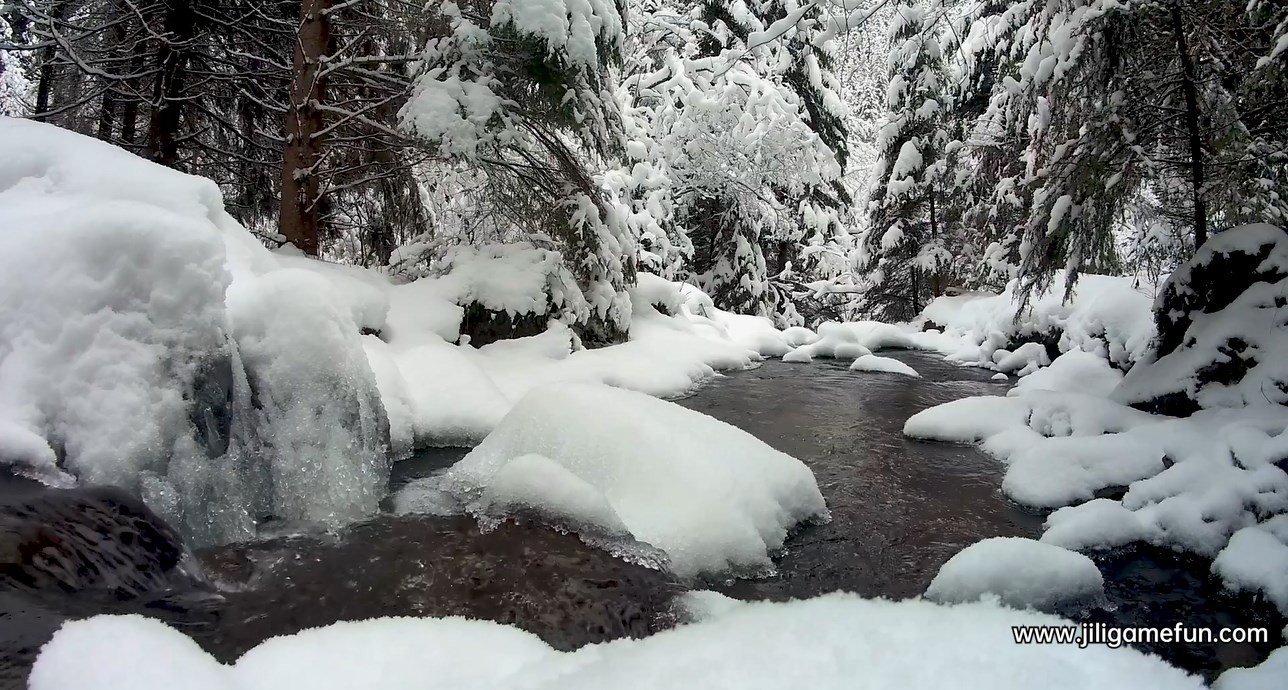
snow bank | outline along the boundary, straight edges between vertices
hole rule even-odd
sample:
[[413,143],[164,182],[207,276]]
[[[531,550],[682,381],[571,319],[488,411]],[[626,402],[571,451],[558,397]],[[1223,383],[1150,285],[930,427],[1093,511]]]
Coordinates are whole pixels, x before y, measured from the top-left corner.
[[1055,546],[1024,538],[998,537],[976,543],[959,552],[944,564],[926,591],[926,598],[945,603],[976,601],[987,595],[997,595],[1004,604],[1016,607],[1041,609],[1063,604],[1090,602],[1103,597],[1103,577],[1094,562],[1084,555]]
[[919,378],[920,374],[910,366],[898,360],[874,355],[865,355],[856,359],[850,366],[851,371],[894,373]]
[[[382,293],[348,274],[321,275],[323,263],[271,253],[225,212],[215,183],[158,166],[104,143],[44,124],[0,118],[0,431],[0,462],[20,464],[19,472],[53,483],[67,483],[68,473],[84,484],[113,484],[136,492],[197,545],[249,536],[259,515],[336,523],[376,510],[387,464],[385,413],[359,334],[360,327],[380,328],[384,321]],[[52,465],[54,447],[63,453],[61,470]]]
[[1284,614],[1288,616],[1288,515],[1281,515],[1263,524],[1242,529],[1235,533],[1213,562],[1211,571],[1222,578],[1228,588],[1233,590],[1260,592]]
[[[1019,305],[1018,283],[1012,282],[1002,294],[976,293],[936,298],[922,313],[917,325],[934,328],[938,332],[918,334],[915,339],[919,346],[941,352],[951,360],[1010,373],[1030,374],[1046,364],[1046,351],[1037,341],[1049,334],[1058,335],[1057,346],[1061,352],[1081,350],[1099,355],[1103,359],[1124,368],[1146,357],[1155,332],[1152,310],[1154,286],[1136,286],[1132,278],[1092,275],[1082,275],[1071,300],[1064,302],[1064,276],[1055,276],[1050,289],[1032,298],[1022,314]],[[1014,350],[1010,349],[1015,343],[1024,343]]]
[[855,359],[862,356],[872,354],[870,349],[861,344],[859,334],[847,324],[832,322],[820,324],[817,333],[818,338],[812,342],[794,349],[783,358],[784,362],[807,363],[818,357],[838,359]]
[[982,603],[945,607],[922,601],[890,602],[837,594],[804,601],[732,605],[702,621],[639,640],[624,640],[568,652],[555,651],[530,634],[493,623],[460,619],[386,619],[341,623],[267,641],[230,666],[219,665],[183,635],[154,620],[134,616],[93,618],[66,624],[43,649],[31,674],[30,690],[168,690],[177,686],[205,690],[276,690],[280,688],[402,690],[522,688],[528,690],[594,688],[808,688],[848,690],[860,683],[872,688],[954,688],[987,690],[1190,689],[1204,688],[1202,681],[1134,649],[1065,645],[1015,645],[1010,626],[1065,624],[1058,617]]
[[788,530],[802,521],[827,518],[827,510],[812,473],[802,463],[736,428],[680,406],[637,393],[600,386],[567,384],[536,389],[524,397],[479,446],[444,474],[418,482],[413,491],[431,487],[458,497],[474,512],[496,516],[495,509],[521,504],[555,517],[573,517],[583,522],[566,527],[612,532],[622,525],[638,540],[666,551],[676,573],[682,576],[721,572],[764,573],[772,570],[771,553],[780,548]]
[[1288,677],[1288,647],[1283,647],[1273,652],[1261,665],[1250,668],[1233,668],[1221,674],[1212,686],[1212,690],[1279,690],[1283,687],[1284,679]]
[[[906,421],[904,433],[915,438],[976,443],[1007,466],[1002,488],[1008,496],[1027,505],[1058,510],[1049,517],[1042,542],[1074,549],[1112,548],[1141,540],[1211,558],[1221,552],[1236,532],[1288,511],[1288,474],[1275,464],[1288,457],[1288,408],[1266,404],[1238,409],[1203,410],[1189,418],[1179,419],[1148,414],[1103,398],[1119,375],[1077,351],[1064,354],[1051,367],[1022,380],[1009,396],[967,398],[925,410]],[[1092,499],[1109,488],[1124,492],[1121,500]]]

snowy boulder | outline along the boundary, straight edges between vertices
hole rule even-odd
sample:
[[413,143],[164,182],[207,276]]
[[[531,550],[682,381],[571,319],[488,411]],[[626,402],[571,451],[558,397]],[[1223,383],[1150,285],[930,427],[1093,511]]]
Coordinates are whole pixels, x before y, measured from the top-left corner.
[[375,510],[387,468],[388,422],[358,333],[384,323],[385,299],[351,280],[336,289],[313,260],[273,255],[225,211],[219,189],[212,181],[178,173],[91,138],[35,122],[0,118],[0,461],[49,484],[115,485],[139,496],[195,545],[247,538],[262,515],[338,523]]
[[1013,607],[1043,609],[1069,604],[1091,602],[1103,596],[1103,577],[1094,562],[1086,556],[1055,546],[1028,539],[1013,537],[998,537],[984,540],[966,548],[946,562],[927,589],[926,597],[934,601],[948,603],[975,601],[989,594],[998,596],[1002,603]]
[[1134,368],[1113,395],[1114,399],[1146,411],[1183,417],[1205,408],[1288,402],[1288,327],[1278,315],[1288,300],[1288,232],[1273,225],[1247,225],[1217,234],[1195,253],[1189,263],[1175,271],[1165,286],[1155,308],[1158,336],[1152,361]]
[[864,355],[857,358],[850,366],[851,371],[891,373],[920,378],[920,374],[910,366],[898,360],[874,355]]
[[[554,515],[588,520],[591,524],[570,526],[612,531],[619,525],[614,514],[636,539],[666,551],[676,574],[686,577],[731,571],[752,575],[772,569],[771,554],[780,548],[789,530],[803,521],[827,518],[827,510],[811,471],[802,462],[770,447],[744,431],[677,405],[641,394],[597,385],[563,385],[536,389],[521,399],[484,441],[445,474],[425,480],[468,503],[492,494]],[[564,470],[554,476],[532,471],[532,466],[555,463]],[[543,460],[523,459],[531,453],[543,456]]]
[[1283,687],[1284,679],[1288,677],[1288,647],[1282,647],[1275,651],[1260,665],[1249,668],[1232,668],[1222,673],[1212,685],[1212,690],[1279,690]]
[[1138,690],[1142,689],[1201,690],[1204,682],[1154,657],[1127,647],[1015,644],[1012,626],[1058,626],[1070,623],[1054,616],[981,603],[944,607],[924,601],[865,600],[849,594],[833,594],[810,600],[740,604],[707,619],[644,638],[564,652],[555,651],[530,634],[494,623],[460,618],[392,618],[341,623],[267,641],[225,667],[179,632],[143,617],[100,617],[67,624],[42,651],[31,676],[30,690],[168,690],[179,687],[200,690],[268,690],[290,687],[330,690],[365,688],[392,690],[523,688],[527,690],[782,688],[845,690],[860,688],[960,688],[964,690]]

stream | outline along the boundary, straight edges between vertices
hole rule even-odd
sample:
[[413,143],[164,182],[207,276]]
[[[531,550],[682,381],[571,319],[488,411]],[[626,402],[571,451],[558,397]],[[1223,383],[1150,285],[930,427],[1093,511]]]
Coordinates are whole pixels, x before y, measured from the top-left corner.
[[[466,615],[513,623],[538,634],[559,649],[620,637],[647,635],[671,625],[665,600],[687,586],[660,573],[618,561],[567,536],[530,525],[508,525],[482,535],[468,518],[384,515],[334,535],[285,530],[272,538],[197,553],[215,594],[166,593],[147,601],[130,603],[0,590],[0,690],[25,687],[25,672],[35,652],[62,620],[105,612],[137,612],[160,617],[191,635],[219,659],[228,662],[266,638],[340,620],[393,615]],[[991,380],[992,372],[955,366],[934,355],[914,352],[883,352],[918,369],[923,378],[849,372],[844,364],[825,360],[808,366],[772,360],[755,369],[720,377],[677,403],[740,427],[811,466],[832,513],[830,523],[805,527],[789,537],[771,578],[697,583],[742,600],[786,600],[846,589],[869,597],[903,598],[920,596],[945,560],[971,543],[993,536],[1038,537],[1044,517],[1010,502],[1001,492],[1002,466],[972,447],[908,440],[901,433],[904,420],[924,408],[971,395],[1004,395],[1011,383]],[[1211,678],[1225,668],[1256,664],[1277,646],[1283,619],[1268,605],[1226,594],[1199,561],[1145,547],[1095,556],[1105,576],[1108,601],[1103,609],[1061,612],[1076,619],[1119,625],[1270,626],[1272,642],[1264,645],[1163,645],[1146,648],[1176,665]],[[468,451],[461,449],[430,449],[394,467],[390,490],[449,466]],[[0,502],[13,491],[0,482]]]

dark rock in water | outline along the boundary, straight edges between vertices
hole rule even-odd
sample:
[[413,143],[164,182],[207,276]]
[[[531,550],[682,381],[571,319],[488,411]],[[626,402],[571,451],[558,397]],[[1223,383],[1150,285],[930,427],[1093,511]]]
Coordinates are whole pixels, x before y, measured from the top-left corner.
[[559,533],[536,525],[507,523],[484,533],[471,517],[382,516],[346,530],[340,537],[324,542],[310,536],[223,547],[198,554],[213,579],[225,588],[226,605],[217,629],[196,639],[222,661],[231,661],[266,639],[340,621],[387,616],[461,616],[513,625],[536,634],[556,648],[566,650],[623,637],[640,638],[672,624],[669,614],[672,597],[683,589],[667,574],[625,562],[581,542],[576,536]]
[[20,496],[15,500],[0,500],[0,590],[76,593],[97,592],[125,600],[173,585],[185,552],[179,535],[137,499],[115,488],[49,490]]
[[26,676],[40,648],[66,620],[102,614],[140,613],[160,618],[188,633],[193,624],[209,625],[211,608],[219,598],[203,588],[198,578],[185,567],[186,552],[176,532],[134,497],[114,488],[54,490],[0,473],[0,690],[19,690],[26,687]]

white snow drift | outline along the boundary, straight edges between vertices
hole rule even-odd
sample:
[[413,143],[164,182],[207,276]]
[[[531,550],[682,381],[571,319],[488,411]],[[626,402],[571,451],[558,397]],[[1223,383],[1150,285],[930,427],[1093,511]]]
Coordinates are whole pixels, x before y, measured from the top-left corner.
[[827,510],[812,473],[805,465],[737,428],[666,401],[606,386],[565,384],[536,389],[525,396],[482,443],[444,474],[415,483],[408,491],[440,490],[460,498],[471,511],[495,517],[519,506],[572,522],[565,527],[611,533],[624,526],[636,539],[666,551],[676,574],[687,576],[733,570],[751,575],[771,570],[770,554],[780,548],[789,529],[806,520],[826,519]]
[[705,620],[646,638],[589,646],[575,652],[556,652],[531,634],[497,624],[463,619],[385,619],[341,623],[263,642],[229,667],[219,664],[185,636],[154,620],[137,617],[100,617],[66,624],[42,651],[31,674],[30,690],[276,690],[299,687],[314,690],[485,690],[695,689],[781,690],[786,687],[831,690],[953,687],[963,690],[1200,690],[1204,682],[1130,648],[1014,644],[1011,625],[1062,625],[1062,618],[982,603],[946,607],[923,601],[891,602],[838,594],[805,601],[724,606]]

